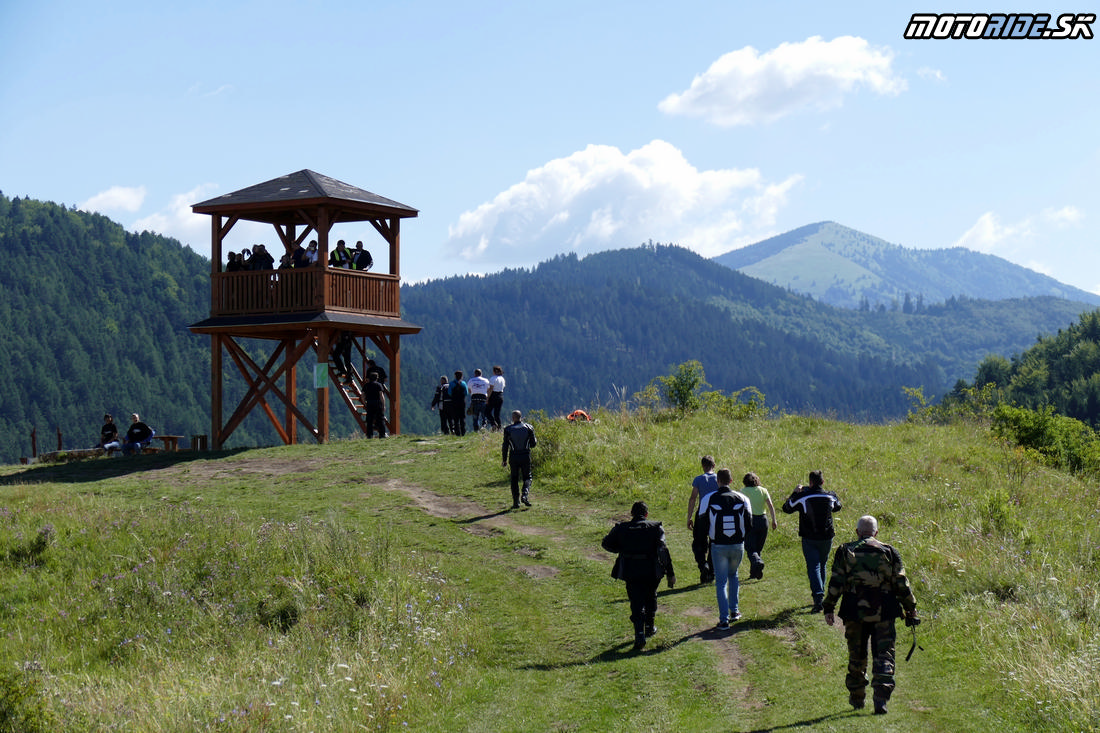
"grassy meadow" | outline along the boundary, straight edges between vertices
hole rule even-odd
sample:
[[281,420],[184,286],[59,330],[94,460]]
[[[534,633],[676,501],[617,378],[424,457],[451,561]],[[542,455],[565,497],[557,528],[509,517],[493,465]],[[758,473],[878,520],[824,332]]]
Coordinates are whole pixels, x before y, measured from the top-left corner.
[[[983,424],[869,426],[796,416],[731,420],[703,411],[683,417],[601,411],[592,425],[538,419],[533,508],[512,512],[507,471],[500,468],[500,434],[390,438],[212,453],[185,453],[0,468],[0,730],[25,731],[792,731],[1088,731],[1100,729],[1100,593],[1100,503],[1092,484],[1034,462],[1032,455],[995,440]],[[905,662],[913,638],[899,622],[897,690],[885,718],[849,709],[843,682],[847,653],[841,629],[812,614],[795,517],[781,514],[765,550],[765,579],[741,582],[741,623],[719,633],[713,586],[698,586],[685,519],[690,483],[705,452],[739,476],[755,470],[778,506],[811,469],[820,468],[845,507],[837,516],[841,540],[852,537],[856,518],[868,512],[881,520],[880,538],[901,550],[922,615],[918,651]],[[623,584],[610,578],[611,558],[599,549],[600,539],[638,498],[665,524],[679,583],[660,591],[659,631],[642,653],[634,653]]]

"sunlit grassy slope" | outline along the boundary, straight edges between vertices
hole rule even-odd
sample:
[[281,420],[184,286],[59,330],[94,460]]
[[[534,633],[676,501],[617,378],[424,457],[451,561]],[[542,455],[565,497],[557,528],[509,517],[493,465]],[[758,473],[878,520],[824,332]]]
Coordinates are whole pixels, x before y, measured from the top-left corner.
[[[1087,730],[1100,724],[1097,682],[1097,496],[1088,483],[1039,467],[976,424],[860,426],[804,416],[735,421],[703,413],[681,418],[602,412],[591,425],[538,420],[534,507],[513,513],[497,435],[404,437],[213,454],[188,453],[2,469],[0,525],[0,718],[23,730],[251,731],[400,730],[986,731]],[[898,687],[886,718],[850,712],[843,685],[846,651],[841,632],[809,613],[809,595],[793,518],[782,514],[765,550],[766,578],[742,585],[742,622],[729,634],[715,633],[714,587],[698,586],[685,521],[689,485],[705,452],[737,475],[755,470],[778,504],[811,469],[820,468],[845,507],[837,518],[845,539],[862,513],[880,517],[881,538],[899,548],[919,598],[921,650],[904,662],[912,638],[899,632]],[[665,524],[680,583],[662,591],[657,633],[642,654],[633,653],[623,586],[609,577],[610,560],[599,548],[600,537],[640,497]]]

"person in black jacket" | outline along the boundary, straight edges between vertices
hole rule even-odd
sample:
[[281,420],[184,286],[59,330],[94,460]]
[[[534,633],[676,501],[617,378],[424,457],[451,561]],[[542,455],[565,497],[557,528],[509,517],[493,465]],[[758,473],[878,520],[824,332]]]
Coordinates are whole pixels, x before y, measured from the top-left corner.
[[809,486],[799,485],[782,506],[782,512],[791,514],[799,512],[799,530],[813,602],[811,613],[821,613],[826,586],[826,573],[834,534],[833,513],[840,511],[842,507],[836,494],[825,490],[822,471],[814,470],[809,473]]
[[137,413],[131,415],[131,425],[127,431],[122,446],[122,451],[124,455],[140,454],[143,448],[149,444],[155,433],[147,424],[141,421]]
[[362,392],[364,405],[366,410],[367,438],[372,438],[375,430],[377,430],[379,439],[386,437],[386,429],[384,416],[385,400],[383,386],[378,382],[376,372],[368,371],[366,375],[366,381],[363,386]]
[[440,428],[442,434],[446,435],[450,433],[449,406],[450,397],[449,392],[449,384],[446,376],[441,376],[430,406],[430,410],[435,410],[438,405],[439,412]]
[[121,448],[121,444],[117,441],[118,435],[118,430],[111,414],[104,414],[104,423],[101,428],[101,437],[97,447],[104,450],[117,449]]
[[631,520],[616,524],[600,543],[606,551],[618,554],[611,576],[625,581],[630,607],[630,617],[635,633],[634,650],[644,649],[647,637],[653,636],[657,630],[654,624],[657,607],[657,589],[661,578],[667,575],[669,588],[675,587],[675,574],[665,541],[665,535],[661,522],[648,520],[648,508],[645,502],[637,501],[631,507]]
[[[504,429],[502,447],[502,468],[510,464],[510,484],[513,503],[511,508],[518,509],[521,501],[526,506],[531,507],[529,494],[533,479],[530,450],[537,445],[537,440],[532,426],[522,420],[522,413],[516,409],[512,414],[512,423]],[[523,481],[521,491],[519,482],[521,477]],[[460,371],[455,374],[461,376]]]
[[349,331],[341,331],[338,336],[332,351],[332,359],[341,381],[351,384],[353,380],[351,358],[354,345],[354,335]]

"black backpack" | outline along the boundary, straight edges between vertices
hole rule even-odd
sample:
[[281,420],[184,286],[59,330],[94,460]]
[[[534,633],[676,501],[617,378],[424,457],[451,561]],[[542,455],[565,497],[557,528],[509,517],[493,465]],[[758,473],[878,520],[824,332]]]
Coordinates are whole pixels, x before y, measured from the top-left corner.
[[731,492],[720,491],[711,497],[707,510],[710,525],[710,536],[712,541],[721,544],[736,544],[744,542],[748,528],[745,516],[751,517],[751,512],[744,500],[738,497]]

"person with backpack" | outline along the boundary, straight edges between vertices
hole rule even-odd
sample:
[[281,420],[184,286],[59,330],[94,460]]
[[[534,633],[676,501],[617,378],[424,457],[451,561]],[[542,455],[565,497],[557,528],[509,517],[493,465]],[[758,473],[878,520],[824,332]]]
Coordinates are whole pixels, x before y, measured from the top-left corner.
[[904,614],[906,627],[914,627],[920,624],[914,597],[899,553],[895,548],[878,540],[878,522],[874,516],[866,515],[857,520],[856,541],[843,544],[837,549],[833,562],[827,594],[823,606],[825,620],[831,627],[835,622],[834,610],[839,602],[839,614],[843,622],[849,655],[848,669],[845,681],[849,694],[849,704],[856,710],[864,708],[867,683],[866,675],[869,652],[873,660],[871,681],[875,715],[886,714],[888,701],[895,687],[895,619]]
[[715,578],[719,617],[717,628],[728,629],[731,623],[740,619],[738,569],[744,554],[744,545],[752,526],[751,504],[747,496],[731,489],[732,475],[730,469],[720,469],[717,473],[718,490],[704,496],[699,514],[707,522],[711,556]]
[[799,531],[813,602],[811,613],[820,613],[823,609],[822,603],[825,593],[826,569],[834,535],[833,514],[841,510],[842,506],[836,494],[825,490],[822,470],[814,470],[809,473],[809,486],[799,485],[783,504],[782,511],[789,514],[799,513]]
[[449,416],[450,432],[457,436],[464,436],[466,432],[466,400],[469,393],[467,384],[463,379],[463,374],[462,370],[455,370],[454,378],[449,384]]
[[655,617],[657,606],[657,589],[662,578],[667,576],[668,588],[675,588],[675,573],[665,540],[665,534],[661,522],[648,520],[648,508],[645,502],[637,501],[631,506],[631,520],[617,523],[603,539],[601,545],[607,551],[618,555],[612,570],[612,577],[625,581],[630,608],[630,618],[635,633],[634,650],[639,651],[644,648],[647,638],[656,634]]

